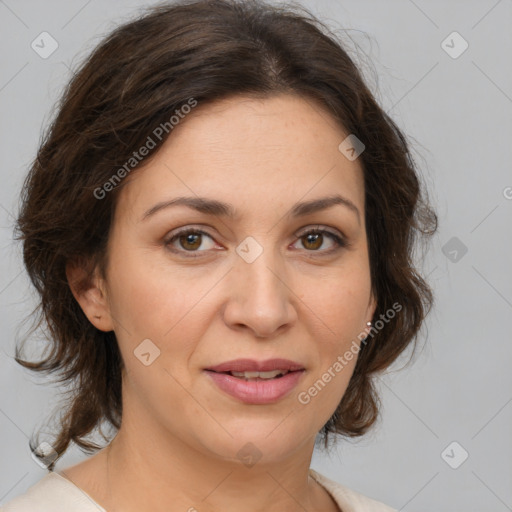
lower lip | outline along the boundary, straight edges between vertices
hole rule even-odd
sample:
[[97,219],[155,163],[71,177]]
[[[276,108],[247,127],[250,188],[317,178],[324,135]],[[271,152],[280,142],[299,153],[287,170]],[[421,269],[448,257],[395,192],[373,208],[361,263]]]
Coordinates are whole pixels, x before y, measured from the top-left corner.
[[206,370],[205,371],[219,388],[226,393],[248,404],[267,404],[275,402],[285,397],[298,383],[304,372],[304,370],[289,372],[285,375],[279,378],[270,379],[266,380],[250,381],[227,374]]

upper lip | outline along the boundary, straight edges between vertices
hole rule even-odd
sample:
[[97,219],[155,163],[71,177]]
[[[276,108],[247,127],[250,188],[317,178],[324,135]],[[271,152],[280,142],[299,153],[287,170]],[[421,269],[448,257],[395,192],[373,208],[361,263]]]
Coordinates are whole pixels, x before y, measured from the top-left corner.
[[285,370],[292,371],[303,370],[304,366],[299,363],[290,360],[279,358],[271,359],[260,361],[249,359],[239,359],[228,361],[205,369],[208,370],[218,372],[226,372],[233,371],[237,372],[254,371],[261,372],[277,370]]

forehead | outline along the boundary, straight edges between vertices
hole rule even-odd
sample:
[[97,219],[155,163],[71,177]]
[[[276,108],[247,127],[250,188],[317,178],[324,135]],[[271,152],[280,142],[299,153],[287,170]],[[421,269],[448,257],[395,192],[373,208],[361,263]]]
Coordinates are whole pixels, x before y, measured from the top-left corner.
[[359,160],[349,161],[337,148],[348,134],[321,105],[312,100],[290,95],[282,95],[262,99],[241,96],[198,106],[182,119],[151,161],[126,178],[128,182],[121,192],[119,206],[128,206],[135,213],[159,200],[185,195],[207,196],[234,204],[238,214],[243,212],[244,208],[261,208],[278,207],[335,193],[341,194],[357,205],[362,213],[364,206],[364,180]]

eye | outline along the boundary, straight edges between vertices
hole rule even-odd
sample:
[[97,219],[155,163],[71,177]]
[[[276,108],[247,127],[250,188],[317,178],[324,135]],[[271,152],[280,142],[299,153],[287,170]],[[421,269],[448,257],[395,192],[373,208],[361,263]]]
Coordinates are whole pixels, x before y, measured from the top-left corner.
[[[194,252],[203,252],[198,250],[203,244],[203,237],[205,236],[212,240],[212,237],[203,231],[195,228],[186,228],[180,231],[179,231],[165,241],[165,246],[173,252],[182,252],[184,251],[189,253]],[[178,243],[181,247],[176,248],[174,243]],[[197,257],[196,255],[190,254],[191,257]]]
[[[343,238],[335,233],[325,229],[321,229],[317,227],[301,233],[297,235],[305,248],[310,252],[317,252],[329,254],[343,247],[348,247],[348,242]],[[327,249],[319,250],[325,241],[326,236],[334,241],[334,245]]]
[[[200,229],[188,227],[171,234],[164,242],[166,247],[173,253],[189,253],[184,257],[198,257],[202,255],[193,253],[205,252],[214,247],[213,238],[207,233]],[[324,254],[330,254],[338,250],[343,247],[347,247],[349,244],[343,237],[326,229],[321,229],[317,227],[296,235],[302,243],[303,247],[309,252],[316,252]],[[326,238],[332,241],[330,248],[319,250],[324,244]],[[210,246],[203,247],[204,236],[211,241]]]

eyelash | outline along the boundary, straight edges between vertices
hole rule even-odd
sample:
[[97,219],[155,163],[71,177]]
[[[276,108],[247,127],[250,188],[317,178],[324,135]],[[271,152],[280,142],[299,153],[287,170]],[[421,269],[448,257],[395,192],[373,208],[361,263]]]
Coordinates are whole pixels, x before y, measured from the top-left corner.
[[[207,251],[187,251],[183,249],[176,249],[171,247],[172,243],[180,237],[192,234],[198,234],[205,235],[213,240],[213,237],[208,233],[200,229],[188,227],[180,230],[164,241],[165,246],[173,253],[187,254],[186,258],[196,258],[202,255],[193,253],[201,253]],[[316,234],[327,235],[333,239],[336,244],[336,247],[324,251],[316,250],[305,250],[308,252],[319,253],[326,256],[338,251],[349,246],[349,243],[342,237],[326,229],[313,228],[298,235],[298,239],[302,238],[310,234]]]

